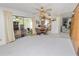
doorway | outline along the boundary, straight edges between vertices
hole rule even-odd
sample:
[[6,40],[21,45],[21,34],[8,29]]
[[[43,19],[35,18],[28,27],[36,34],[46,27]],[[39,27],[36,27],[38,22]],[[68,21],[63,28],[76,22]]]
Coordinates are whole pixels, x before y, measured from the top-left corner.
[[32,33],[32,18],[28,18],[19,16],[14,16],[12,17],[13,21],[13,25],[14,29],[15,38],[19,38],[24,37],[28,35],[31,35]]
[[70,32],[71,22],[71,17],[66,17],[64,18],[63,19],[61,28],[61,32],[65,33],[69,33]]

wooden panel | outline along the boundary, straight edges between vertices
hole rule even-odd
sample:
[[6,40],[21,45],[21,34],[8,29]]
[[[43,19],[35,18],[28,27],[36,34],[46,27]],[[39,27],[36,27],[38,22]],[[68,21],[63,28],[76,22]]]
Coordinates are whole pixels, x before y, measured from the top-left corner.
[[74,14],[72,18],[71,29],[71,34],[70,34],[72,39],[74,43],[76,52],[78,52],[79,44],[79,4],[74,11]]

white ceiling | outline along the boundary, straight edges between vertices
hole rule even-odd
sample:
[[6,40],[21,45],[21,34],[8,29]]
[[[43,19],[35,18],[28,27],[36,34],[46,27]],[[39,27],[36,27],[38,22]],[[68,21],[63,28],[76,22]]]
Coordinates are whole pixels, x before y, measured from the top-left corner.
[[42,6],[46,7],[48,10],[48,8],[52,8],[52,12],[50,12],[54,15],[58,15],[66,13],[71,12],[73,11],[77,4],[75,3],[39,3],[41,4],[37,3],[3,3],[1,4],[0,2],[0,7],[6,7],[18,10],[28,13],[31,15],[34,13],[37,13],[37,10],[35,9],[38,9]]

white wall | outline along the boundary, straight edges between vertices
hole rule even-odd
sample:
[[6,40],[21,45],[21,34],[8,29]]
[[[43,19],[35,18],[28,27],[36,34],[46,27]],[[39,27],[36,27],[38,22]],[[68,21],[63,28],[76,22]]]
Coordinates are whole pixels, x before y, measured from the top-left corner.
[[28,17],[28,14],[24,12],[13,9],[12,10],[13,15],[19,16]]
[[51,33],[60,33],[61,25],[62,20],[61,16],[56,16],[55,19],[55,21],[52,21],[52,28]]

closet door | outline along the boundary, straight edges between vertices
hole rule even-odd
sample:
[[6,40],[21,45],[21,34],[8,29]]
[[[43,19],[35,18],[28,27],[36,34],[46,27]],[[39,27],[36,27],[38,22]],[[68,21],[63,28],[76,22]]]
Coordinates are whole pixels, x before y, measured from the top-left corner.
[[6,40],[7,44],[9,42],[11,42],[15,40],[14,34],[13,27],[12,15],[12,12],[8,10],[5,10],[4,13],[5,27],[5,30],[6,34],[5,32],[6,36]]

